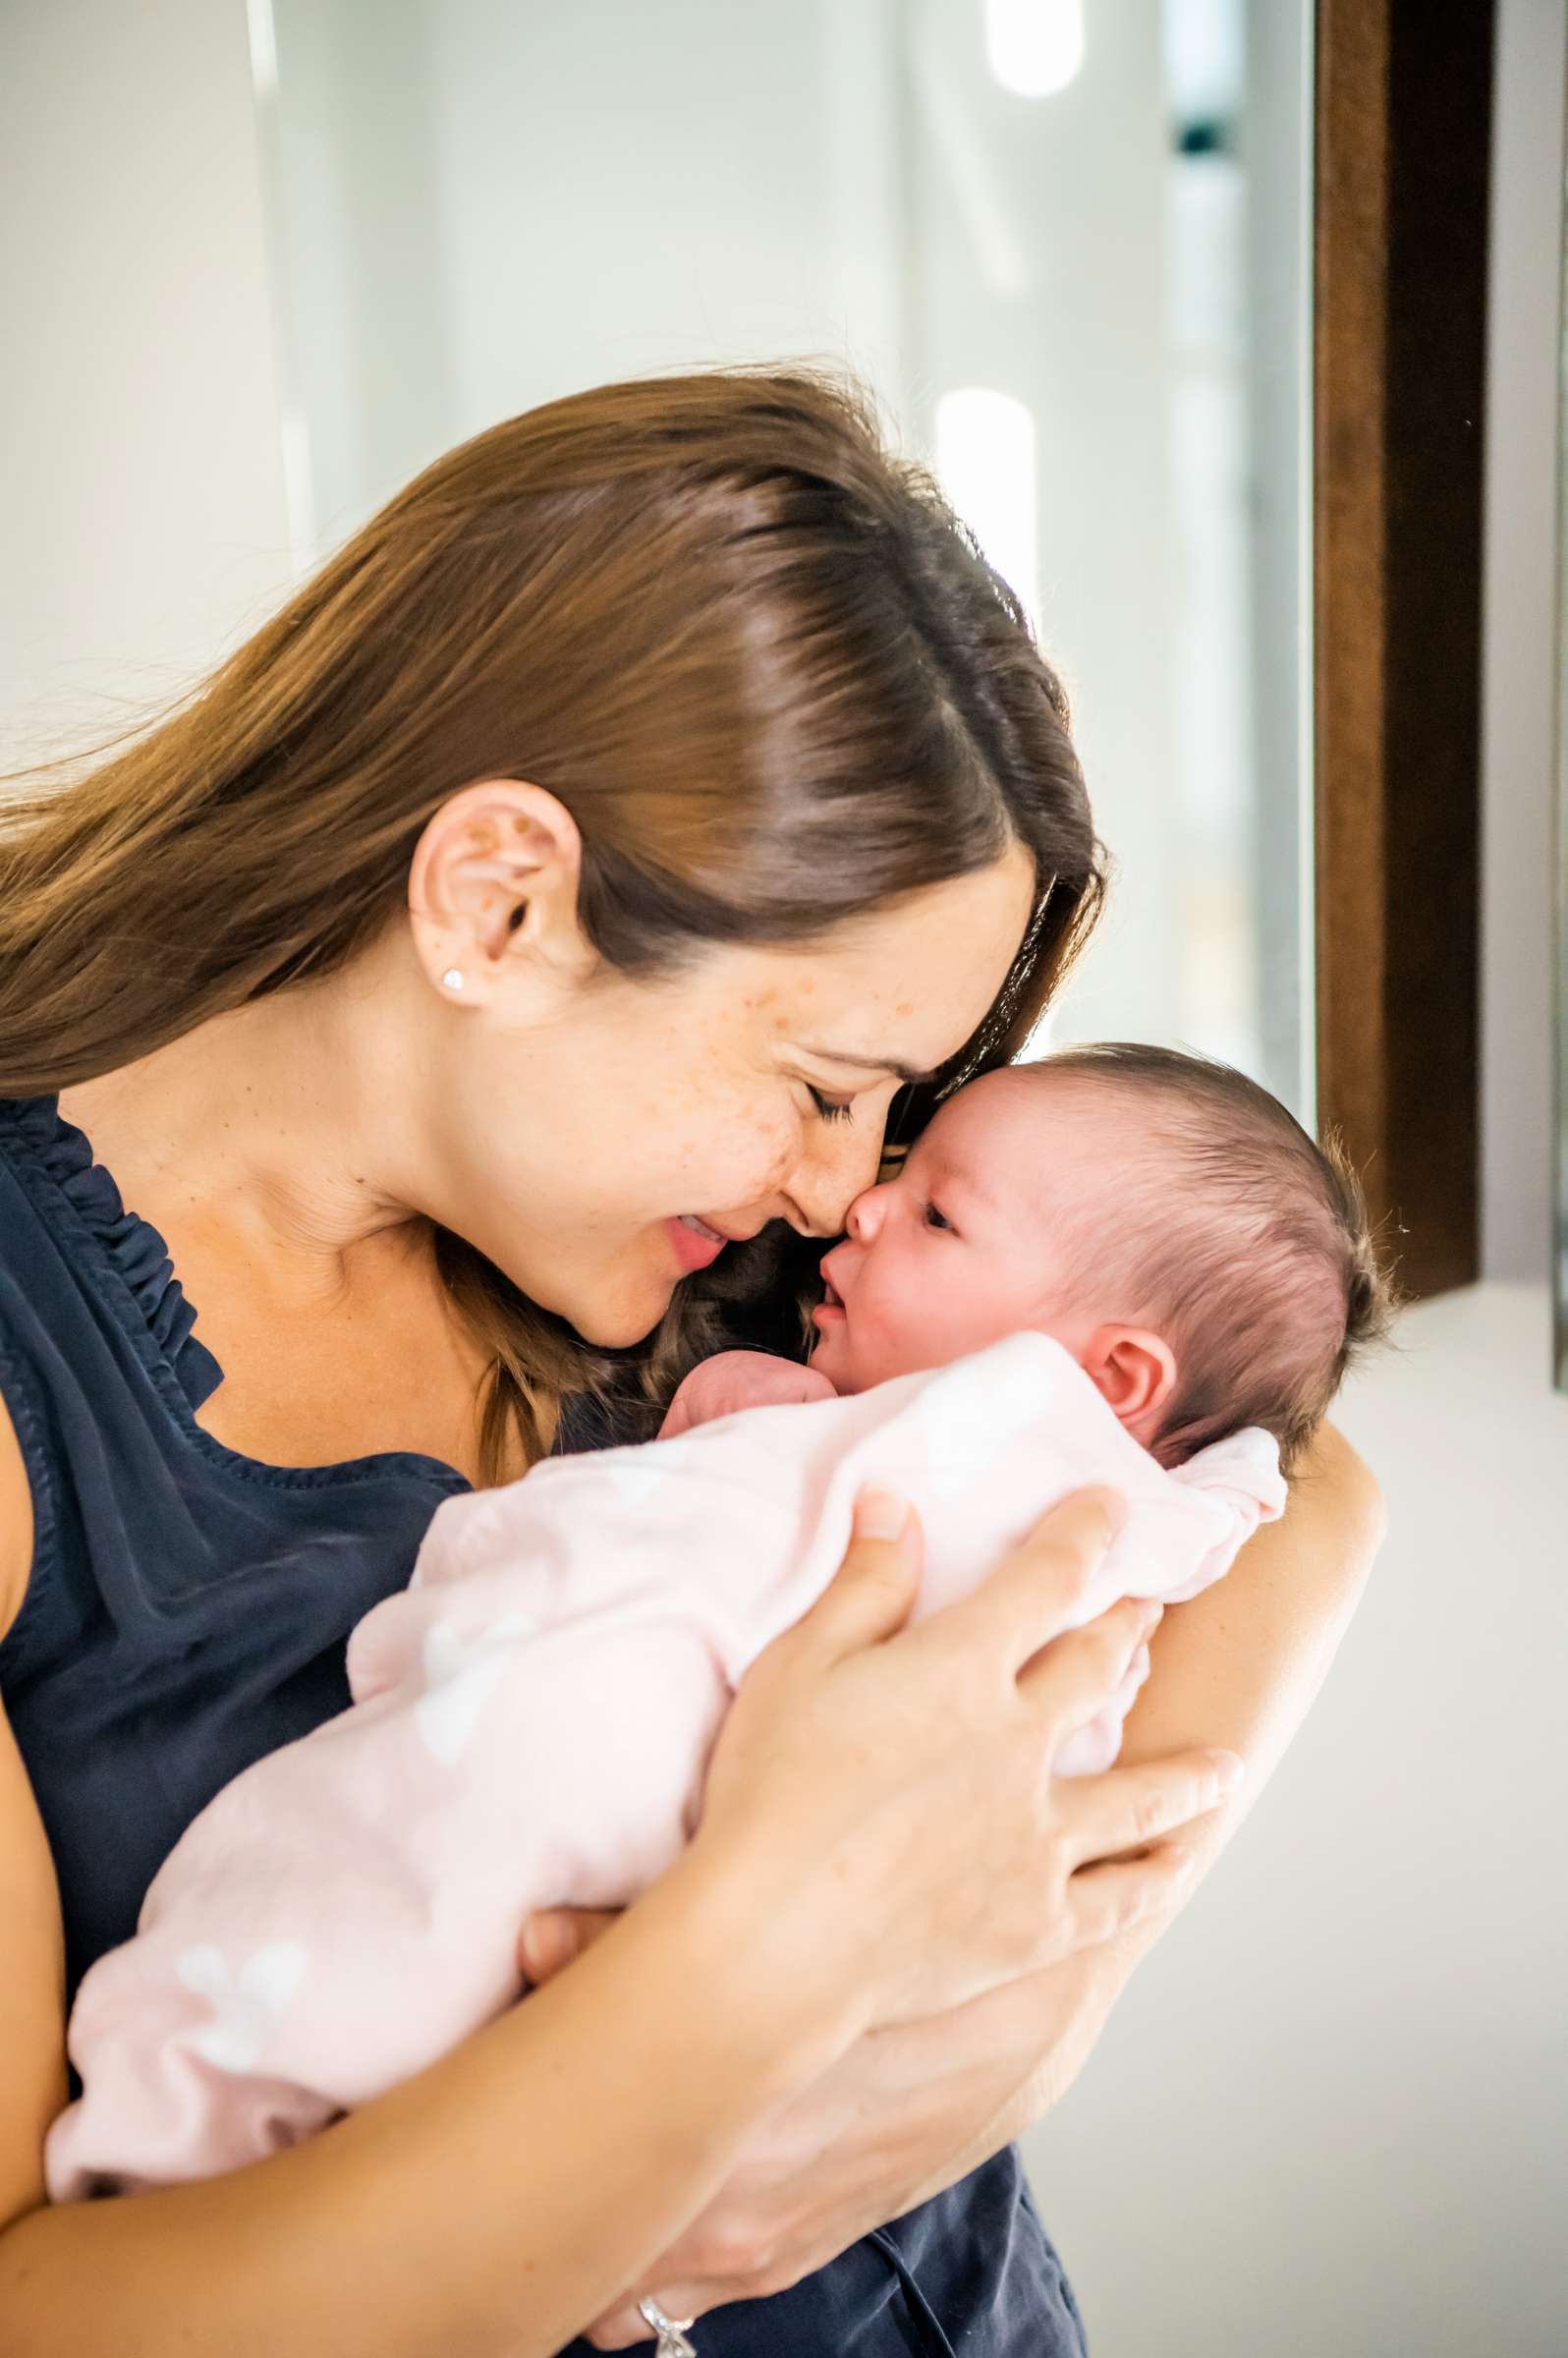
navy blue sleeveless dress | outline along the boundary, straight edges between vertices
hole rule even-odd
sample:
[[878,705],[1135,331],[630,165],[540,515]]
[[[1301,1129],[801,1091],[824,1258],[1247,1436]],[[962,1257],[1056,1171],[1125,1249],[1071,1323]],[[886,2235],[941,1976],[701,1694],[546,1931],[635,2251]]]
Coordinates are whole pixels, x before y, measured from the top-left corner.
[[[252,1762],[348,1706],[344,1643],[359,1617],[409,1580],[418,1544],[437,1504],[468,1486],[454,1469],[417,1453],[393,1452],[323,1468],[281,1470],[235,1454],[200,1430],[195,1414],[221,1381],[156,1232],[123,1207],[114,1183],[50,1100],[0,1100],[0,1385],[30,1478],[37,1535],[32,1576],[20,1616],[0,1646],[0,1687],[53,1851],[63,1905],[70,1992],[100,1953],[132,1937],[146,1886],[180,1834],[217,1790]],[[705,2358],[1081,2358],[1085,2344],[1076,2307],[1011,2147],[946,2193],[880,2229],[786,2293],[710,2312],[695,2331]],[[583,1427],[568,1438],[578,1447],[610,1437]],[[575,2340],[568,2358],[592,2358],[587,2341]]]

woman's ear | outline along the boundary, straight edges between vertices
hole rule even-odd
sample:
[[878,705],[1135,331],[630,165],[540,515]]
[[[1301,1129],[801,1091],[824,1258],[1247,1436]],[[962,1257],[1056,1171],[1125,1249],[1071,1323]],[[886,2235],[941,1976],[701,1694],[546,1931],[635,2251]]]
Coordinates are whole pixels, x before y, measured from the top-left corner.
[[410,868],[409,906],[416,953],[430,982],[450,1000],[477,1005],[524,980],[525,970],[557,982],[580,982],[596,961],[577,917],[583,844],[574,817],[553,795],[525,781],[488,778],[451,796],[425,826]]
[[1167,1403],[1176,1385],[1177,1366],[1173,1352],[1162,1337],[1148,1330],[1108,1323],[1094,1331],[1084,1348],[1080,1362],[1120,1420],[1129,1426],[1153,1414]]

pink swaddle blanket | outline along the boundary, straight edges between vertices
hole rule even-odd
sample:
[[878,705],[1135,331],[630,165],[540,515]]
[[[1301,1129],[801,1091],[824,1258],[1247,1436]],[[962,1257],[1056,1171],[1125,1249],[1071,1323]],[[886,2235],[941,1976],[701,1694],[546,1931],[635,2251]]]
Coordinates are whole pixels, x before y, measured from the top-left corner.
[[[1244,1540],[1285,1501],[1273,1439],[1255,1430],[1212,1445],[1171,1474],[1129,1436],[1077,1364],[1052,1340],[1022,1333],[945,1369],[899,1378],[852,1398],[748,1410],[662,1442],[547,1462],[513,1487],[451,1499],[434,1515],[410,1587],[366,1615],[349,1641],[352,1709],[244,1772],[193,1823],[150,1885],[136,1938],[98,1961],[84,1981],[70,2024],[70,2050],[85,2091],[50,2131],[46,2177],[54,2201],[212,2174],[298,2140],[421,2068],[519,1996],[516,1937],[534,1906],[627,1904],[670,1864],[695,1825],[707,1755],[733,1690],[753,1657],[819,1596],[844,1555],[856,1494],[870,1482],[912,1498],[925,1526],[926,1567],[916,1618],[967,1593],[1056,1498],[1090,1481],[1114,1484],[1130,1507],[1085,1619],[1123,1594],[1185,1599],[1221,1577]],[[1055,1763],[1063,1774],[1108,1767],[1145,1663]]]

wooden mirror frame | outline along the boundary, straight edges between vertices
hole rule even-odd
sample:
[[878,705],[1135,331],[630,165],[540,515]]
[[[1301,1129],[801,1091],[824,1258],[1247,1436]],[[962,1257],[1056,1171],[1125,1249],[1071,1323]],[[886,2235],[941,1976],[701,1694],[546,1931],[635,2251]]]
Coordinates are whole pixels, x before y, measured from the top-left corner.
[[1428,1295],[1479,1275],[1479,910],[1483,436],[1493,28],[1493,0],[1316,0],[1314,447],[1315,824],[1318,1120],[1343,1135],[1408,1293]]

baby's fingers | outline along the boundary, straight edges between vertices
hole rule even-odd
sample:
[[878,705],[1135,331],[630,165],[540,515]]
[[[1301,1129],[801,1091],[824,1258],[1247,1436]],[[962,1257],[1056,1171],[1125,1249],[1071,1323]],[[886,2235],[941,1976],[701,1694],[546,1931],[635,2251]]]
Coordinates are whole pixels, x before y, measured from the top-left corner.
[[520,1972],[536,1987],[553,1978],[607,1931],[617,1918],[613,1912],[560,1908],[536,1911],[526,1920],[518,1941],[517,1959]]

